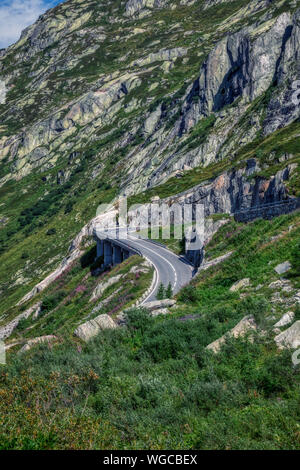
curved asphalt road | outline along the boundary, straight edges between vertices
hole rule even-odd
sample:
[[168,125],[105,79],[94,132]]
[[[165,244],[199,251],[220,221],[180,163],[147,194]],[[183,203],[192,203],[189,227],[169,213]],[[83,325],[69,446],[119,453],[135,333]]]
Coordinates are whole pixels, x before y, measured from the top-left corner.
[[[145,258],[153,264],[156,271],[156,279],[152,291],[142,303],[144,303],[156,300],[156,296],[161,282],[166,288],[170,282],[171,284],[174,295],[184,286],[190,282],[196,271],[195,269],[184,257],[178,256],[166,248],[147,239],[138,238],[132,235],[128,235],[126,239],[122,239],[121,233],[119,240],[114,239],[114,242],[126,245],[133,250],[138,250],[142,255]],[[109,240],[109,232],[105,234]]]

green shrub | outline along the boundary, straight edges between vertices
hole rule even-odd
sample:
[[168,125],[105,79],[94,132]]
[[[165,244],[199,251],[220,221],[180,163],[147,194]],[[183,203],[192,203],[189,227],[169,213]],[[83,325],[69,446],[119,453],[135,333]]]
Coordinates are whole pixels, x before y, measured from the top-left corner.
[[136,331],[145,332],[149,327],[152,323],[152,319],[150,314],[148,310],[144,308],[133,308],[129,310],[128,310],[125,315],[128,328],[132,331]]
[[44,313],[48,312],[52,310],[64,299],[66,295],[66,291],[58,291],[51,295],[46,296],[42,301],[41,307],[41,311]]
[[97,254],[97,246],[95,245],[87,251],[80,259],[80,262],[81,266],[83,269],[88,267],[92,265],[95,261]]
[[74,203],[72,201],[68,201],[65,207],[65,214],[68,214],[72,212]]
[[46,235],[51,236],[56,234],[57,232],[58,231],[54,228],[49,229],[46,233]]
[[181,290],[178,297],[180,301],[185,302],[195,303],[198,299],[198,297],[196,289],[192,285],[188,285]]
[[261,327],[265,325],[266,320],[266,316],[270,309],[268,301],[264,297],[256,296],[247,296],[241,303],[239,308],[247,315],[253,315],[257,324]]

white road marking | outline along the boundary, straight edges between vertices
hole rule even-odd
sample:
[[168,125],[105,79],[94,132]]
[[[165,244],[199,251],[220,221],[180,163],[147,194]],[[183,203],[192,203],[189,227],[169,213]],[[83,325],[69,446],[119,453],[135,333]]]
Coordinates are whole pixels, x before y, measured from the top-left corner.
[[[173,270],[174,276],[173,291],[175,291],[176,285],[178,281],[178,278],[176,270],[170,261],[166,258],[160,254],[148,247],[140,243],[140,247],[145,248],[145,250],[148,250],[155,255],[159,257],[166,263],[168,263],[172,270]],[[144,258],[153,265],[156,272],[156,281],[154,286],[152,290],[144,301],[139,305],[143,305],[153,294],[157,288],[160,278],[158,269],[154,261],[152,261],[143,254]],[[139,247],[139,242],[143,241],[147,241],[147,239],[143,239],[137,238],[132,235],[128,235],[127,240],[131,238]],[[164,250],[170,255],[174,257],[178,260],[180,258],[175,254],[173,253],[165,247],[160,246],[158,247]],[[134,249],[134,247],[130,247],[130,245],[128,242],[129,248]],[[106,234],[107,237],[110,234]],[[188,266],[192,269],[192,266]]]
[[[144,248],[147,250],[148,250],[153,253],[157,256],[158,256],[170,265],[172,270],[173,270],[175,279],[173,286],[173,290],[174,290],[177,283],[177,275],[176,271],[174,267],[169,260],[168,260],[164,257],[158,253],[154,251],[147,247]],[[133,236],[132,238],[134,238]]]
[[159,281],[159,274],[158,270],[156,266],[148,257],[144,256],[144,257],[154,268],[156,272],[156,281],[154,286],[152,290],[146,298],[146,299],[143,300],[140,305],[142,305],[152,296],[156,289]]

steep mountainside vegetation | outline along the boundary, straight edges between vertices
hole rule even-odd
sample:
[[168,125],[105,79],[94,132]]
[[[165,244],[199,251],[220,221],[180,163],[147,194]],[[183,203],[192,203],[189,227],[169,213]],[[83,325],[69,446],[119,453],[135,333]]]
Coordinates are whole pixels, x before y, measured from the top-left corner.
[[[45,345],[21,355],[10,354],[8,368],[1,373],[0,420],[1,424],[0,447],[6,449],[51,449],[56,448],[119,449],[299,449],[299,366],[293,368],[290,351],[277,349],[274,339],[273,325],[285,312],[293,308],[296,320],[300,320],[300,312],[295,295],[300,286],[299,269],[299,215],[287,215],[268,221],[259,220],[246,225],[229,221],[213,239],[206,249],[208,258],[232,251],[231,257],[224,263],[199,273],[192,286],[184,289],[178,296],[178,305],[171,315],[152,318],[142,308],[128,313],[128,327],[104,332],[86,345],[58,334],[60,344],[50,347]],[[259,328],[242,338],[228,340],[218,354],[205,349],[207,345],[221,336],[245,316],[250,314],[254,316]],[[274,283],[281,282],[273,267],[289,258],[294,267],[283,284],[278,299]],[[250,279],[249,285],[233,293],[230,288],[243,275]]]

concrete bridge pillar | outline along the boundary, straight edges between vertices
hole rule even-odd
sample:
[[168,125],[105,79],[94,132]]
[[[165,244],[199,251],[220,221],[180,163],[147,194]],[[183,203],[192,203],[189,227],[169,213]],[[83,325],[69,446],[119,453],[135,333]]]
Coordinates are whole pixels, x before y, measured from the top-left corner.
[[104,240],[99,240],[98,238],[97,243],[97,258],[102,257],[104,254]]
[[130,255],[129,251],[123,249],[122,252],[123,250],[123,260],[124,260],[128,259]]
[[113,245],[113,264],[120,264],[122,261],[122,251],[121,247],[117,245]]
[[185,255],[188,260],[196,267],[201,267],[199,266],[203,263],[204,257],[204,246],[200,236],[199,235],[196,230],[193,229],[188,236],[185,241]]
[[112,250],[112,245],[110,241],[105,240],[104,243],[104,264],[105,266],[114,264],[113,263]]
[[186,253],[186,258],[196,267],[200,267],[203,262],[204,258],[204,248],[202,247],[201,249],[197,250],[188,250]]

